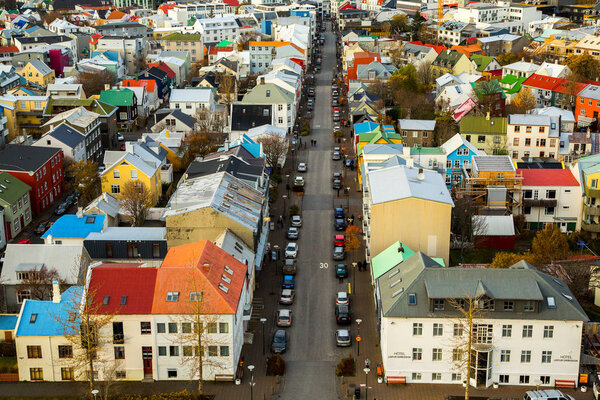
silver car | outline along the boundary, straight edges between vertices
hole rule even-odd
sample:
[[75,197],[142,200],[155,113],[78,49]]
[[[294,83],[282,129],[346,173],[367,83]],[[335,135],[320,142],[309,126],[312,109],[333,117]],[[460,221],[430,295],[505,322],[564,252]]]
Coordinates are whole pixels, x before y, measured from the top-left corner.
[[336,260],[344,260],[345,258],[345,252],[343,247],[335,247],[333,253],[333,259]]
[[290,310],[286,309],[279,309],[277,315],[277,326],[280,327],[287,327],[291,326],[292,322],[292,313]]
[[336,340],[336,345],[339,347],[346,347],[351,346],[352,342],[352,338],[350,333],[349,330],[345,329],[338,329],[335,334]]
[[302,225],[302,220],[300,216],[298,215],[293,215],[291,219],[291,226],[294,227],[301,227]]
[[288,227],[287,238],[290,239],[294,240],[298,239],[299,235],[299,231],[298,228],[294,227],[290,227],[289,229]]

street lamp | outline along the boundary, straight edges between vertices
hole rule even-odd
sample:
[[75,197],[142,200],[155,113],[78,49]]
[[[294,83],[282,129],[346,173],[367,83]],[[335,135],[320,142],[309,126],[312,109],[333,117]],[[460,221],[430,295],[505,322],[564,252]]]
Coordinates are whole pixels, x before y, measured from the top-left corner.
[[260,318],[260,322],[262,323],[262,345],[263,355],[265,355],[265,324],[267,320],[267,319],[263,317],[264,318]]
[[370,372],[370,368],[366,367],[362,370],[365,372],[365,400],[368,400],[368,373]]
[[284,204],[283,215],[285,215],[287,211],[286,204],[287,206],[287,200],[288,196],[286,195],[282,195],[282,200],[283,198]]
[[251,400],[253,400],[253,388],[254,384],[253,375],[254,365],[248,365],[248,369],[251,373],[250,388],[251,386]]
[[[357,327],[357,337],[360,337],[360,325],[362,321],[362,319],[356,319]],[[360,341],[362,340],[356,340],[357,344],[357,359],[360,354]]]
[[347,203],[348,214],[350,214],[349,203],[350,191],[350,187],[346,187],[346,191]]
[[90,392],[93,394],[94,398],[94,400],[96,400],[96,397],[99,392],[99,390],[97,389],[95,389]]
[[356,278],[357,262],[353,262],[352,264],[353,270],[353,285],[352,289],[355,294],[356,292]]

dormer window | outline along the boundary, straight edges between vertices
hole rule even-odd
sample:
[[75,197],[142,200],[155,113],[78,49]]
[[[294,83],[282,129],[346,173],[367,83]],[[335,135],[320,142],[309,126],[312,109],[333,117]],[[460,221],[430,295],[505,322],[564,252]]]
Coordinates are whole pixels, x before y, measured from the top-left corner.
[[412,293],[408,296],[409,301],[409,305],[416,305],[417,303],[417,299],[416,294]]
[[439,311],[444,310],[445,304],[445,303],[444,299],[434,299],[433,302],[433,310],[435,311]]
[[171,302],[177,302],[179,297],[179,292],[168,292],[166,297],[166,301]]

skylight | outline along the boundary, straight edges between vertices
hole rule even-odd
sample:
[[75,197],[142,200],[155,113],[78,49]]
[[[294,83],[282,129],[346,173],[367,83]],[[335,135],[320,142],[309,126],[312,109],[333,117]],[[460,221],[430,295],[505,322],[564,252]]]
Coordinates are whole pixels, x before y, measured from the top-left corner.
[[234,272],[230,267],[226,266],[224,268],[225,272],[226,272],[231,275],[235,274],[234,273]]
[[400,280],[402,279],[399,279],[390,284],[390,288],[391,288],[395,286],[402,281]]
[[571,301],[573,300],[573,297],[563,292],[562,295],[566,298]]
[[110,296],[104,296],[103,301],[103,305],[105,306],[109,304]]
[[166,301],[173,302],[179,301],[178,300],[179,296],[179,292],[168,292],[166,297]]
[[30,317],[30,323],[33,324],[35,323],[37,319],[37,315],[39,314],[36,313],[32,313]]
[[229,288],[224,285],[223,283],[219,283],[218,288],[225,292],[226,293],[228,293]]
[[555,298],[553,297],[547,297],[547,300],[548,308],[556,308]]
[[126,305],[127,301],[127,296],[121,296],[121,300],[120,305],[122,306]]
[[410,294],[409,295],[409,305],[416,305],[417,301],[416,298],[416,294],[412,293]]
[[400,289],[393,293],[392,296],[393,297],[395,297],[402,293],[404,289],[402,288],[400,288]]
[[229,284],[231,283],[231,279],[224,274],[222,274],[222,280],[227,283]]
[[86,219],[85,223],[87,224],[91,224],[95,223],[95,218],[97,217],[93,216],[87,216]]
[[399,269],[397,269],[391,273],[391,274],[387,277],[391,279],[393,277],[399,273]]

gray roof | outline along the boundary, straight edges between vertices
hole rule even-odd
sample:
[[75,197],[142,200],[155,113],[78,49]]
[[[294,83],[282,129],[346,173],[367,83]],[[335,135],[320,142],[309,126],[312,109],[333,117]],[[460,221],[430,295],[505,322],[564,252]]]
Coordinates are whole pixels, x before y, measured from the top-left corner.
[[34,60],[30,61],[30,64],[40,72],[44,76],[51,73],[52,69],[47,66],[43,61],[39,60]]
[[551,121],[549,116],[545,115],[523,114],[513,114],[508,116],[508,124],[515,125],[533,125],[546,126],[550,126]]
[[85,240],[87,241],[92,240],[142,240],[155,241],[166,240],[166,228],[160,227],[106,227],[103,232],[93,232],[88,235]]
[[0,150],[0,170],[13,171],[36,171],[40,168],[62,149],[55,147],[17,145],[9,144],[2,150]]
[[403,144],[390,144],[386,143],[384,144],[366,144],[362,149],[363,156],[365,154],[398,154],[403,155]]
[[48,135],[58,140],[66,145],[71,148],[77,147],[86,137],[79,132],[71,127],[64,122],[59,125],[52,131],[48,132]]
[[590,99],[599,100],[600,100],[600,87],[598,86],[593,85],[589,85],[581,91],[578,95],[578,96]]
[[514,171],[515,169],[511,159],[508,155],[485,155],[481,156],[474,156],[472,160],[473,166],[473,170],[482,171]]
[[[499,300],[532,300],[539,301],[539,312],[525,312],[517,307],[514,311],[506,312],[502,311],[500,303],[496,305],[496,311],[485,313],[484,318],[546,320],[572,320],[587,321],[588,317],[575,298],[564,281],[543,273],[523,260],[506,269],[478,268],[444,268],[420,251],[378,279],[381,296],[381,306],[383,317],[418,318],[447,318],[457,317],[458,313],[449,305],[445,311],[431,311],[429,299],[460,299],[484,297]],[[408,305],[409,294],[416,294],[417,305]],[[555,308],[550,308],[547,302],[550,297],[554,298]]]
[[406,119],[402,119],[398,121],[400,130],[419,130],[432,131],[435,129],[436,121],[434,120],[420,120]]

